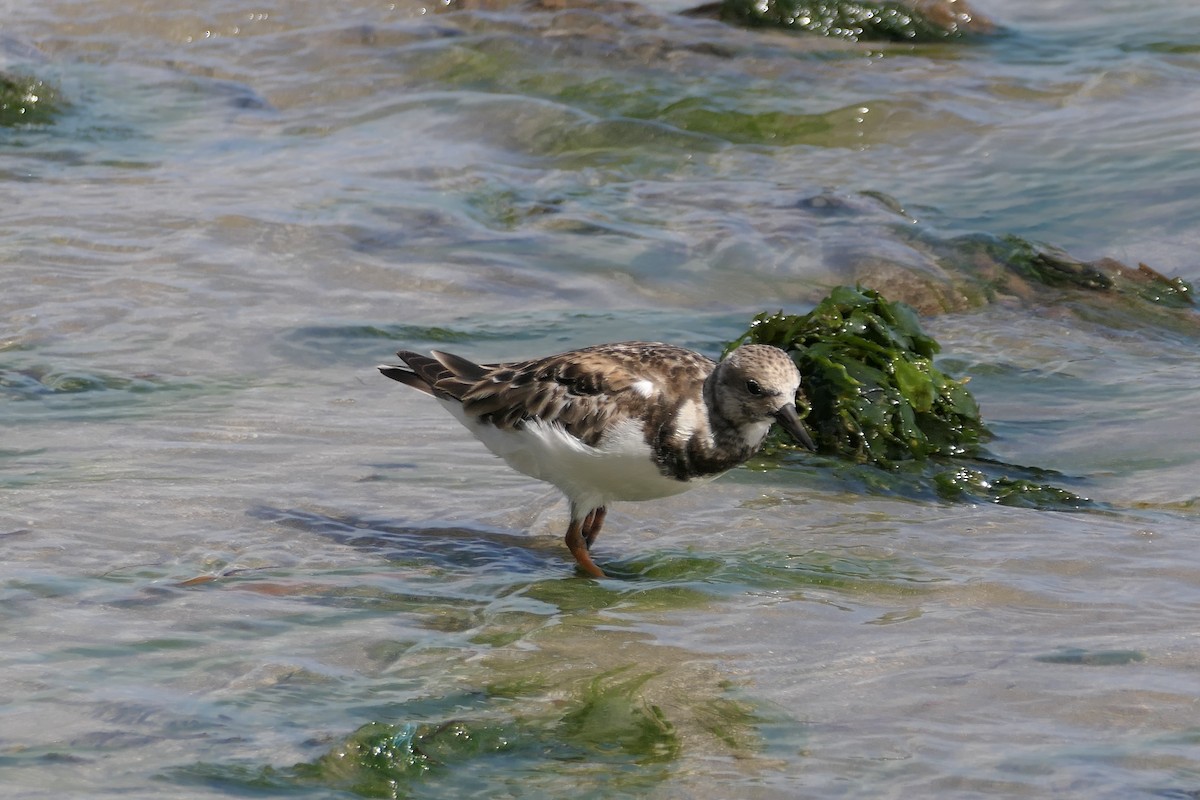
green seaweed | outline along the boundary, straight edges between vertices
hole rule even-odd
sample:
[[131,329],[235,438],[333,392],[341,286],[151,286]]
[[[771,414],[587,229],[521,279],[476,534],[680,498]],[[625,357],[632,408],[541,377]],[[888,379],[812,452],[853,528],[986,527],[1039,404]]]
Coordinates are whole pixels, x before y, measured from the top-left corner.
[[[790,352],[806,382],[796,404],[807,409],[806,422],[821,453],[859,464],[870,464],[891,474],[877,478],[859,472],[856,477],[870,490],[913,494],[913,485],[929,487],[916,494],[931,494],[947,502],[988,502],[1021,507],[1071,510],[1089,507],[1090,501],[1070,491],[1040,481],[1050,473],[991,460],[982,444],[992,438],[966,381],[948,377],[932,363],[941,347],[922,329],[915,310],[903,303],[891,302],[869,288],[841,286],[807,314],[764,313],[755,317],[746,333],[727,346],[726,353],[745,342],[772,345]],[[794,448],[775,430],[764,449],[764,457],[751,466],[767,468],[781,464]]]
[[594,756],[604,754],[631,759],[638,766],[673,761],[679,756],[681,745],[674,727],[666,718],[660,707],[645,700],[640,691],[647,681],[655,677],[657,672],[627,675],[629,668],[624,667],[596,676],[587,686],[577,707],[562,717],[557,739]]
[[436,769],[452,768],[486,756],[511,750],[516,732],[501,724],[456,719],[440,723],[393,725],[375,722],[365,724],[317,760],[293,767],[298,782],[337,788],[367,797],[399,797],[407,794],[397,789]]
[[[661,707],[647,700],[643,687],[661,674],[661,670],[641,671],[628,665],[592,677],[567,699],[565,711],[528,717],[499,717],[480,714],[441,721],[392,724],[375,721],[366,723],[313,760],[286,768],[201,764],[177,772],[174,778],[232,789],[282,792],[318,787],[369,797],[451,796],[488,785],[491,759],[504,758],[507,770],[518,764],[535,782],[542,773],[547,781],[558,784],[564,772],[578,774],[598,793],[647,790],[668,777],[670,766],[681,756],[681,738]],[[753,728],[761,719],[746,705],[730,698],[703,705],[703,726],[728,746],[739,749],[755,743]],[[541,695],[546,689],[538,680],[488,693],[496,703],[509,704],[529,691]]]
[[21,125],[42,125],[54,122],[61,112],[65,104],[57,87],[45,81],[32,76],[19,73],[0,73],[0,127],[11,127]]
[[953,468],[936,472],[932,476],[935,489],[939,497],[945,500],[974,502],[984,499],[997,504],[1022,508],[1072,510],[1088,507],[1090,502],[1068,490],[1024,478],[1015,478],[1008,475],[990,475],[982,469],[958,466]]
[[[586,72],[544,70],[528,48],[517,42],[502,42],[486,38],[461,42],[452,49],[426,54],[411,66],[415,78],[428,87],[456,86],[472,91],[542,98],[554,103],[537,113],[546,120],[512,145],[542,155],[592,164],[600,151],[609,166],[624,164],[645,169],[685,147],[691,152],[714,152],[725,142],[779,146],[807,145],[840,149],[864,136],[888,135],[863,121],[861,107],[870,104],[873,115],[887,116],[891,100],[859,97],[852,103],[813,110],[804,102],[780,104],[775,81],[758,78],[732,85],[716,76],[700,76],[686,87],[658,73],[633,73],[622,70],[619,64]],[[483,183],[464,197],[470,216],[500,231],[534,223],[542,225],[583,224],[568,213],[569,194],[525,191],[500,183]],[[583,116],[564,112],[566,108],[584,112]],[[626,146],[631,139],[639,143],[634,149]]]
[[[921,329],[916,313],[905,304],[889,302],[871,289],[840,286],[807,315],[761,314],[755,317],[748,331],[727,349],[748,342],[773,345],[792,352],[805,381],[806,400],[810,408],[808,423],[820,450],[857,461],[886,465],[902,459],[969,454],[991,435],[965,382],[950,378],[935,367],[932,361],[940,346]],[[778,449],[781,440],[777,437],[770,444]]]
[[776,27],[829,37],[853,40],[877,40],[922,43],[961,38],[964,34],[958,26],[942,24],[901,2],[864,0],[723,0],[720,7],[721,20],[751,26]]
[[1189,309],[1195,307],[1195,295],[1193,287],[1180,277],[1168,278],[1142,263],[1135,270],[1111,259],[1101,259],[1095,262],[1084,262],[1057,248],[1032,244],[1014,236],[1005,239],[1013,247],[1007,258],[1008,265],[1024,277],[1051,286],[1115,292],[1119,295],[1131,296],[1153,304],[1173,309]]
[[990,298],[998,293],[1047,295],[1039,287],[1062,291],[1059,302],[1072,298],[1108,313],[1110,325],[1117,321],[1114,316],[1126,318],[1131,325],[1145,325],[1148,321],[1175,326],[1194,324],[1194,317],[1171,313],[1177,311],[1195,311],[1195,288],[1181,277],[1169,278],[1142,262],[1135,269],[1109,257],[1087,262],[1051,245],[1030,241],[1014,235],[998,236],[973,234],[940,241],[914,236],[911,243],[930,248],[941,265],[949,272],[968,275]]

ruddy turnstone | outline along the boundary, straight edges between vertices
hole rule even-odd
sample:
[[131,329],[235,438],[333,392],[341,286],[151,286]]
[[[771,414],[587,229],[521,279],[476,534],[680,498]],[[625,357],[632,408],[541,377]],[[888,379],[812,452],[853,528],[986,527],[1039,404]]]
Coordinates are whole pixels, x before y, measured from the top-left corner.
[[380,365],[383,375],[433,396],[490,450],[519,472],[556,485],[570,501],[571,519],[564,541],[582,569],[594,578],[606,577],[589,554],[612,501],[663,498],[702,485],[740,464],[757,451],[776,421],[801,445],[814,450],[814,443],[798,417],[794,401],[802,379],[791,357],[776,347],[744,344],[719,363],[691,351],[662,343],[629,342],[599,345],[532,360],[481,365],[449,353],[432,351],[432,357],[405,350],[396,353],[405,365]]

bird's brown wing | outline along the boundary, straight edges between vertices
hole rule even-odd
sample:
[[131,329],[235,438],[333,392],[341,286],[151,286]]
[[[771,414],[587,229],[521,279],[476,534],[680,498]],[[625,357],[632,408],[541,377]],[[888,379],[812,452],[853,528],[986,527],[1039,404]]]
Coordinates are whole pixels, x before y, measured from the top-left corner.
[[713,369],[714,362],[688,350],[660,343],[631,342],[596,346],[539,359],[482,366],[448,354],[435,352],[433,359],[422,356],[410,360],[408,352],[400,354],[416,375],[426,382],[435,396],[460,400],[468,414],[501,428],[517,428],[532,419],[558,424],[586,444],[595,446],[612,423],[622,416],[643,418],[651,404],[671,410],[693,393]]

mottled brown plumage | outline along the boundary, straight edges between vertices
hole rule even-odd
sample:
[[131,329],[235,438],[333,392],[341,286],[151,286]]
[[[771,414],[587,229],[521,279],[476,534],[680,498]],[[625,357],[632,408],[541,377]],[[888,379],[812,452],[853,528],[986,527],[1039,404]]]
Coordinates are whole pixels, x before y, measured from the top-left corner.
[[[663,392],[656,402],[674,409],[686,399],[685,391],[706,378],[716,364],[712,360],[689,350],[661,343],[631,342],[615,344],[603,344],[544,358],[484,365],[479,365],[437,350],[432,358],[408,350],[396,353],[426,386],[415,386],[439,398],[461,401],[465,413],[502,429],[514,429],[533,417],[563,426],[569,433],[585,443],[595,447],[616,414],[642,416],[651,400],[633,387],[646,379]],[[392,373],[403,369],[396,367],[381,371],[412,386],[416,385]],[[620,396],[624,405],[615,405],[613,399]]]

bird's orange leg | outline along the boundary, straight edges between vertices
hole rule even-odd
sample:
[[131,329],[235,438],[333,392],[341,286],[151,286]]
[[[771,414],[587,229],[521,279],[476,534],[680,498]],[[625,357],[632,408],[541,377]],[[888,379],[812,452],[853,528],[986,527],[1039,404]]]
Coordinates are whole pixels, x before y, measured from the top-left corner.
[[606,515],[606,508],[602,506],[591,511],[583,522],[582,533],[586,544],[589,550],[598,536],[604,522]]
[[[580,566],[586,573],[595,578],[604,578],[608,576],[593,562],[588,551],[587,543],[582,532],[585,520],[572,519],[565,536],[566,545]],[[593,515],[589,514],[588,521]]]

